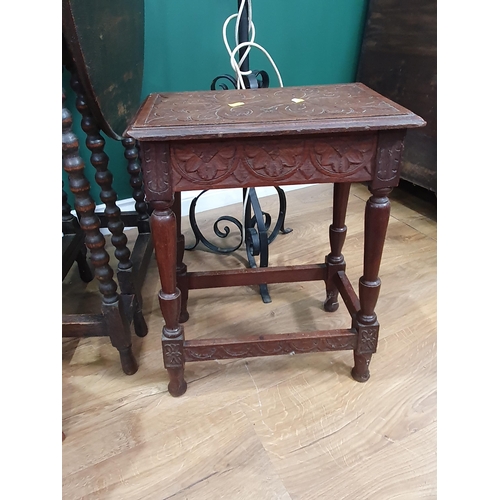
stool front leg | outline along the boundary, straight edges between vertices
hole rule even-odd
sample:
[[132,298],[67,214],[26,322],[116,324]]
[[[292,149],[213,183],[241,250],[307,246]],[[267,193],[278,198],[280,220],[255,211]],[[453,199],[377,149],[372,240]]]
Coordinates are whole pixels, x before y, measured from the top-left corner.
[[333,221],[329,228],[330,252],[325,259],[328,270],[326,282],[326,299],[324,303],[324,308],[326,312],[335,312],[339,307],[338,297],[339,291],[334,282],[334,274],[338,272],[341,265],[345,270],[345,263],[344,258],[341,252],[345,241],[347,228],[345,222],[350,187],[350,183],[335,183],[333,193]]
[[358,332],[358,342],[354,354],[355,365],[351,373],[354,379],[360,382],[365,382],[370,378],[369,368],[372,354],[376,352],[378,340],[379,326],[375,312],[375,308],[379,294],[381,282],[378,276],[379,272],[383,249],[390,213],[390,202],[387,196],[393,188],[386,188],[374,189],[370,188],[372,195],[366,203],[365,218],[364,251],[364,259],[363,274],[359,282],[359,289],[360,309],[356,317],[355,326]]
[[150,220],[161,284],[159,295],[160,308],[165,321],[162,333],[162,347],[165,367],[169,374],[170,379],[168,390],[172,396],[180,396],[185,393],[187,387],[184,377],[184,354],[183,350],[184,338],[183,326],[179,324],[181,305],[181,293],[176,284],[177,250],[177,231],[175,214],[170,207],[166,208],[154,209]]

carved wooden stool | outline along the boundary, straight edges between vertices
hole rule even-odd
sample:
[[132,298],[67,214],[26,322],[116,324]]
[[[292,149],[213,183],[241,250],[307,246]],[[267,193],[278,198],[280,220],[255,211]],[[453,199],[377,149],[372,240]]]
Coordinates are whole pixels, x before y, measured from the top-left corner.
[[[420,117],[359,83],[351,84],[217,92],[204,92],[152,94],[146,99],[126,133],[140,142],[146,198],[154,209],[151,224],[161,284],[159,295],[161,309],[165,322],[162,333],[164,363],[170,377],[169,392],[174,396],[181,396],[186,390],[184,363],[194,361],[337,350],[354,350],[353,378],[361,382],[368,380],[370,360],[377,347],[379,328],[375,308],[381,283],[378,275],[390,210],[389,193],[398,183],[404,136],[407,129],[426,125]],[[329,233],[331,250],[324,263],[303,265],[209,272],[188,272],[183,262],[184,240],[180,230],[180,197],[174,194],[187,190],[300,184],[304,183],[334,183],[333,218]],[[323,280],[326,285],[325,311],[338,310],[340,294],[352,318],[352,328],[276,335],[250,336],[238,339],[185,340],[182,323],[188,319],[187,296],[190,289],[306,281]],[[345,273],[346,264],[341,253],[346,234],[345,218],[350,185],[354,182],[367,182],[372,195],[366,203],[363,277],[359,280],[359,300]]]

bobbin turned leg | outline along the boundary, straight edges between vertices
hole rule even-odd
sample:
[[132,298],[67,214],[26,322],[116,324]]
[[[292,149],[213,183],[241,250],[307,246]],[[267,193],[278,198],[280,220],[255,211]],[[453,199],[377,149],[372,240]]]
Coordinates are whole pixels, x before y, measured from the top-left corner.
[[135,201],[135,210],[137,214],[137,227],[139,233],[150,233],[148,208],[145,197],[142,175],[141,174],[141,163],[139,157],[139,151],[137,141],[131,137],[127,137],[122,140],[122,144],[124,148],[124,155],[127,161],[127,168],[130,178],[129,183],[132,189],[132,194]]
[[162,332],[162,347],[165,367],[169,374],[170,379],[168,390],[172,396],[181,396],[186,391],[187,387],[184,377],[184,355],[183,350],[184,334],[183,327],[179,323],[181,307],[181,293],[176,284],[177,246],[177,231],[175,214],[171,208],[173,200],[162,204],[161,208],[155,208],[150,219],[151,226],[161,284],[161,289],[159,293],[160,306],[165,322]]
[[75,197],[75,208],[78,214],[81,227],[85,234],[85,243],[90,250],[91,258],[95,271],[95,275],[99,282],[99,290],[102,296],[102,302],[101,309],[106,330],[109,334],[112,345],[119,351],[122,368],[125,374],[131,375],[137,371],[138,366],[132,351],[130,328],[123,310],[121,297],[117,292],[118,287],[113,278],[113,271],[109,264],[109,256],[105,248],[105,240],[99,229],[100,221],[95,212],[95,204],[89,194],[90,186],[84,175],[84,164],[79,152],[78,140],[72,130],[72,115],[65,106],[66,97],[63,89],[62,98],[62,132],[63,164],[64,169],[68,174],[69,186]]
[[325,261],[327,266],[328,272],[326,283],[326,299],[324,303],[324,309],[328,312],[333,312],[337,310],[339,306],[338,299],[339,290],[334,283],[334,275],[342,265],[345,270],[345,263],[344,258],[341,252],[345,241],[347,229],[345,225],[345,220],[350,187],[350,183],[335,183],[333,193],[333,220],[329,229],[330,247],[331,251],[326,257]]
[[365,218],[364,261],[363,274],[359,282],[359,289],[360,309],[356,317],[355,326],[358,332],[358,343],[354,353],[354,359],[355,365],[351,372],[354,379],[360,382],[365,382],[370,378],[369,367],[372,354],[376,352],[378,340],[379,326],[375,312],[375,308],[379,294],[381,282],[378,276],[390,212],[390,202],[387,196],[393,188],[386,188],[374,189],[370,188],[372,195],[366,203]]
[[175,193],[174,202],[172,208],[176,218],[177,240],[177,254],[176,267],[177,285],[181,292],[181,309],[179,322],[182,323],[186,322],[189,318],[189,314],[187,310],[188,293],[187,278],[187,267],[184,263],[183,260],[185,248],[185,239],[181,229],[181,192]]
[[[71,214],[71,207],[68,202],[67,193],[62,189],[62,228],[64,234],[74,234],[80,229],[80,225],[76,217]],[[82,244],[78,253],[74,259],[77,263],[80,277],[83,282],[88,283],[93,280],[93,273],[87,261],[87,250],[86,245]],[[64,181],[63,183],[63,187],[64,189]]]

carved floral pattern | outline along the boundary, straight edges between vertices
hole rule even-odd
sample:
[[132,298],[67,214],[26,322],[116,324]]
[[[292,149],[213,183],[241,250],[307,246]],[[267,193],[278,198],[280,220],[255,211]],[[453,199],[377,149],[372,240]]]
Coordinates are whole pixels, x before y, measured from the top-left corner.
[[306,339],[271,341],[250,341],[245,343],[205,346],[188,344],[184,346],[184,355],[186,361],[199,361],[206,360],[279,355],[329,351],[336,350],[345,350],[354,349],[356,342],[356,337],[349,335],[342,338],[343,336],[310,339]]
[[171,146],[172,165],[175,184],[185,188],[189,187],[194,188],[209,185],[214,189],[219,182],[220,187],[235,187],[243,185],[270,185],[287,179],[299,182],[314,180],[324,180],[326,175],[330,182],[339,178],[356,176],[360,171],[364,181],[370,178],[376,151],[376,136],[372,134],[358,134],[354,136],[345,136],[340,134],[328,139],[317,139],[313,141],[299,138],[289,139],[268,139],[240,141],[224,141],[221,145],[199,141],[186,144],[177,143]]
[[[302,120],[305,116],[309,120],[321,120],[329,118],[349,117],[354,118],[405,114],[385,99],[365,90],[362,86],[355,84],[348,85],[301,87],[287,87],[276,89],[261,89],[231,90],[227,92],[190,92],[158,94],[153,104],[150,112],[144,120],[144,126],[203,125],[264,122]],[[237,102],[244,103],[238,106],[231,106]]]
[[373,187],[396,186],[399,180],[399,176],[404,145],[403,141],[405,132],[404,130],[397,130],[393,131],[380,132],[378,152],[376,160],[376,178],[373,183]]
[[183,366],[184,359],[182,347],[182,343],[171,343],[163,342],[163,349],[164,363],[166,368],[175,367],[179,367]]
[[196,143],[190,143],[186,145],[176,145],[172,152],[172,163],[173,167],[176,171],[180,172],[183,177],[195,183],[211,183],[219,181],[230,175],[234,168],[236,148],[235,144],[223,147],[218,147],[214,145],[203,144],[201,147]]
[[355,351],[359,354],[375,353],[378,341],[378,336],[379,328],[377,325],[372,327],[361,327],[359,333],[359,338],[358,345]]
[[171,184],[168,163],[168,147],[162,143],[146,143],[141,144],[143,172],[145,193],[147,200],[170,199],[171,195]]

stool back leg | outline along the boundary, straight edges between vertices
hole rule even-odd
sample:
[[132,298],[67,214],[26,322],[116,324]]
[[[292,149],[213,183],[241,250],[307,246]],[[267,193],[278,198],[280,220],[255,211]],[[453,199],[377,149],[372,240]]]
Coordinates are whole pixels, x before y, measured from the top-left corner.
[[181,224],[181,193],[179,192],[174,195],[174,200],[172,208],[176,219],[177,243],[176,273],[177,279],[177,285],[181,293],[181,309],[179,322],[182,323],[186,322],[189,318],[189,314],[187,310],[188,292],[187,271],[187,267],[183,261],[185,249],[185,238],[182,233]]
[[351,183],[335,183],[333,191],[333,221],[329,228],[330,252],[326,257],[325,261],[327,266],[326,293],[326,299],[324,303],[324,308],[326,312],[335,312],[339,307],[338,297],[339,291],[334,281],[334,275],[340,270],[345,270],[345,263],[344,258],[341,252],[345,241],[347,228],[345,225],[347,206]]

